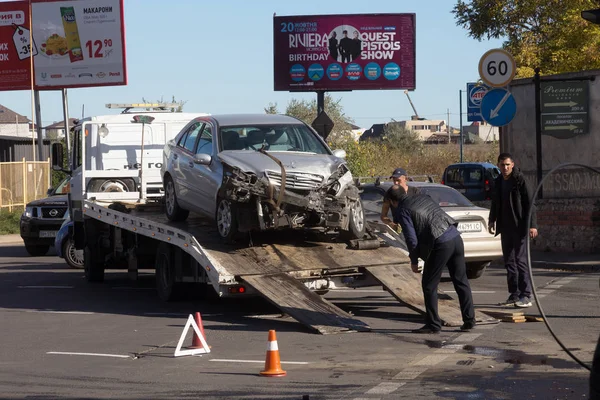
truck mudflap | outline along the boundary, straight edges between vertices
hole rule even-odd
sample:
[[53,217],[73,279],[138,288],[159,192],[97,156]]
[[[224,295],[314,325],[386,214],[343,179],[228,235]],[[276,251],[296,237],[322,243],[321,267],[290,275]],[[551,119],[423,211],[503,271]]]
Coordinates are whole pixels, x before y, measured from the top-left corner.
[[[384,286],[386,290],[404,305],[414,311],[425,314],[425,308],[423,294],[421,286],[421,274],[415,274],[407,263],[403,265],[396,265],[372,267],[366,267],[365,270]],[[460,311],[460,306],[458,301],[448,296],[440,294],[438,302],[438,313],[442,322],[446,326],[461,326],[463,323]],[[480,312],[475,309],[475,316],[478,324],[485,324],[498,323],[499,321]]]
[[286,273],[279,273],[266,275],[249,275],[239,277],[250,285],[285,313],[298,321],[322,334],[332,334],[350,332],[370,331],[370,327],[366,323],[354,318],[348,313],[342,310],[317,294],[309,290],[297,279]]

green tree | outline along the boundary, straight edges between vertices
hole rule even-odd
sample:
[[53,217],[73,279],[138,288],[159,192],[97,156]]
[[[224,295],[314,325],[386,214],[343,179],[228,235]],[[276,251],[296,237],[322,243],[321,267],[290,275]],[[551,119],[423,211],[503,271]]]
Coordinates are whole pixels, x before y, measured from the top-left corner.
[[473,0],[465,1],[459,0],[452,10],[458,26],[465,28],[470,36],[480,41],[484,39],[505,39],[503,47],[512,54],[516,61],[518,77],[533,77],[535,67],[540,67],[542,74],[552,74],[600,68],[600,27],[581,18],[581,11],[599,7],[599,0]]
[[[333,145],[339,145],[348,140],[352,140],[352,125],[354,121],[344,114],[343,107],[341,103],[341,99],[334,100],[329,94],[325,94],[324,105],[325,111],[334,123],[334,128],[326,140]],[[299,119],[310,125],[317,116],[317,104],[316,99],[310,101],[306,100],[291,99],[287,105],[285,114]],[[267,114],[278,114],[277,103],[271,103],[264,109]]]
[[413,153],[420,152],[423,147],[423,143],[420,138],[418,133],[416,131],[412,131],[408,129],[400,123],[390,122],[384,126],[384,136],[383,140],[388,143],[390,148],[408,153]]

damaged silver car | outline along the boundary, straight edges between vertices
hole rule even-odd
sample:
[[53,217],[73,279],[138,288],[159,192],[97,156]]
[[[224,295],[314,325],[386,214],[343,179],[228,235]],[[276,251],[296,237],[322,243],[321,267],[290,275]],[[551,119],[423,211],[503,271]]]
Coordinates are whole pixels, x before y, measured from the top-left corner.
[[344,159],[346,153],[342,150],[332,151],[314,130],[301,121],[288,116],[263,114],[209,115],[194,119],[172,140],[164,148],[161,171],[165,190],[165,208],[167,217],[173,221],[185,220],[191,211],[214,219],[221,237],[227,241],[233,241],[238,233],[282,228],[317,229],[324,231],[336,231],[348,239],[363,238],[365,231],[364,213],[359,193]]

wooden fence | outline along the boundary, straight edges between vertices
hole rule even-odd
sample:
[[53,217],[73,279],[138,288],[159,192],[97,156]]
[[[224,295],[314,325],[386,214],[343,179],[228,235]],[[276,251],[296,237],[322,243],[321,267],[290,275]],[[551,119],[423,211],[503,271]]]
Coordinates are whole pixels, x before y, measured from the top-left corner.
[[47,196],[47,191],[50,186],[50,179],[51,173],[50,160],[37,162],[26,161],[24,157],[22,162],[4,162],[0,163],[0,210],[6,210],[11,211],[20,209],[22,210],[28,202],[38,199],[43,198]]

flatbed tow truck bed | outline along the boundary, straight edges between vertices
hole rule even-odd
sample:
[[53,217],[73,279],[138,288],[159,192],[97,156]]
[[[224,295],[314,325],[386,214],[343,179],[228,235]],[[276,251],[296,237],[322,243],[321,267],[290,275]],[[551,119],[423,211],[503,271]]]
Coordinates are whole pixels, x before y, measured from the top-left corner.
[[[331,303],[314,291],[335,289],[334,285],[352,287],[380,285],[402,303],[421,314],[425,311],[421,287],[421,275],[411,272],[410,262],[402,241],[398,240],[384,224],[369,223],[371,231],[384,246],[368,250],[351,250],[347,244],[314,232],[283,231],[265,232],[251,235],[246,243],[226,244],[221,241],[212,221],[191,214],[185,222],[170,222],[159,207],[126,205],[122,203],[100,204],[85,199],[83,208],[86,224],[93,220],[96,228],[104,229],[109,237],[112,249],[119,248],[121,238],[126,235],[135,237],[135,243],[143,242],[145,247],[169,248],[173,258],[175,283],[202,282],[202,275],[221,297],[231,295],[231,289],[247,283],[250,287],[245,294],[260,294],[286,313],[308,327],[322,334],[371,330],[369,326]],[[440,316],[447,326],[458,326],[462,324],[458,302],[442,294],[439,305]],[[188,254],[197,267],[190,269],[181,261],[183,252]],[[494,323],[499,321],[477,312],[478,323]],[[138,267],[129,262],[130,272]],[[141,235],[146,238],[141,242],[137,235]]]

